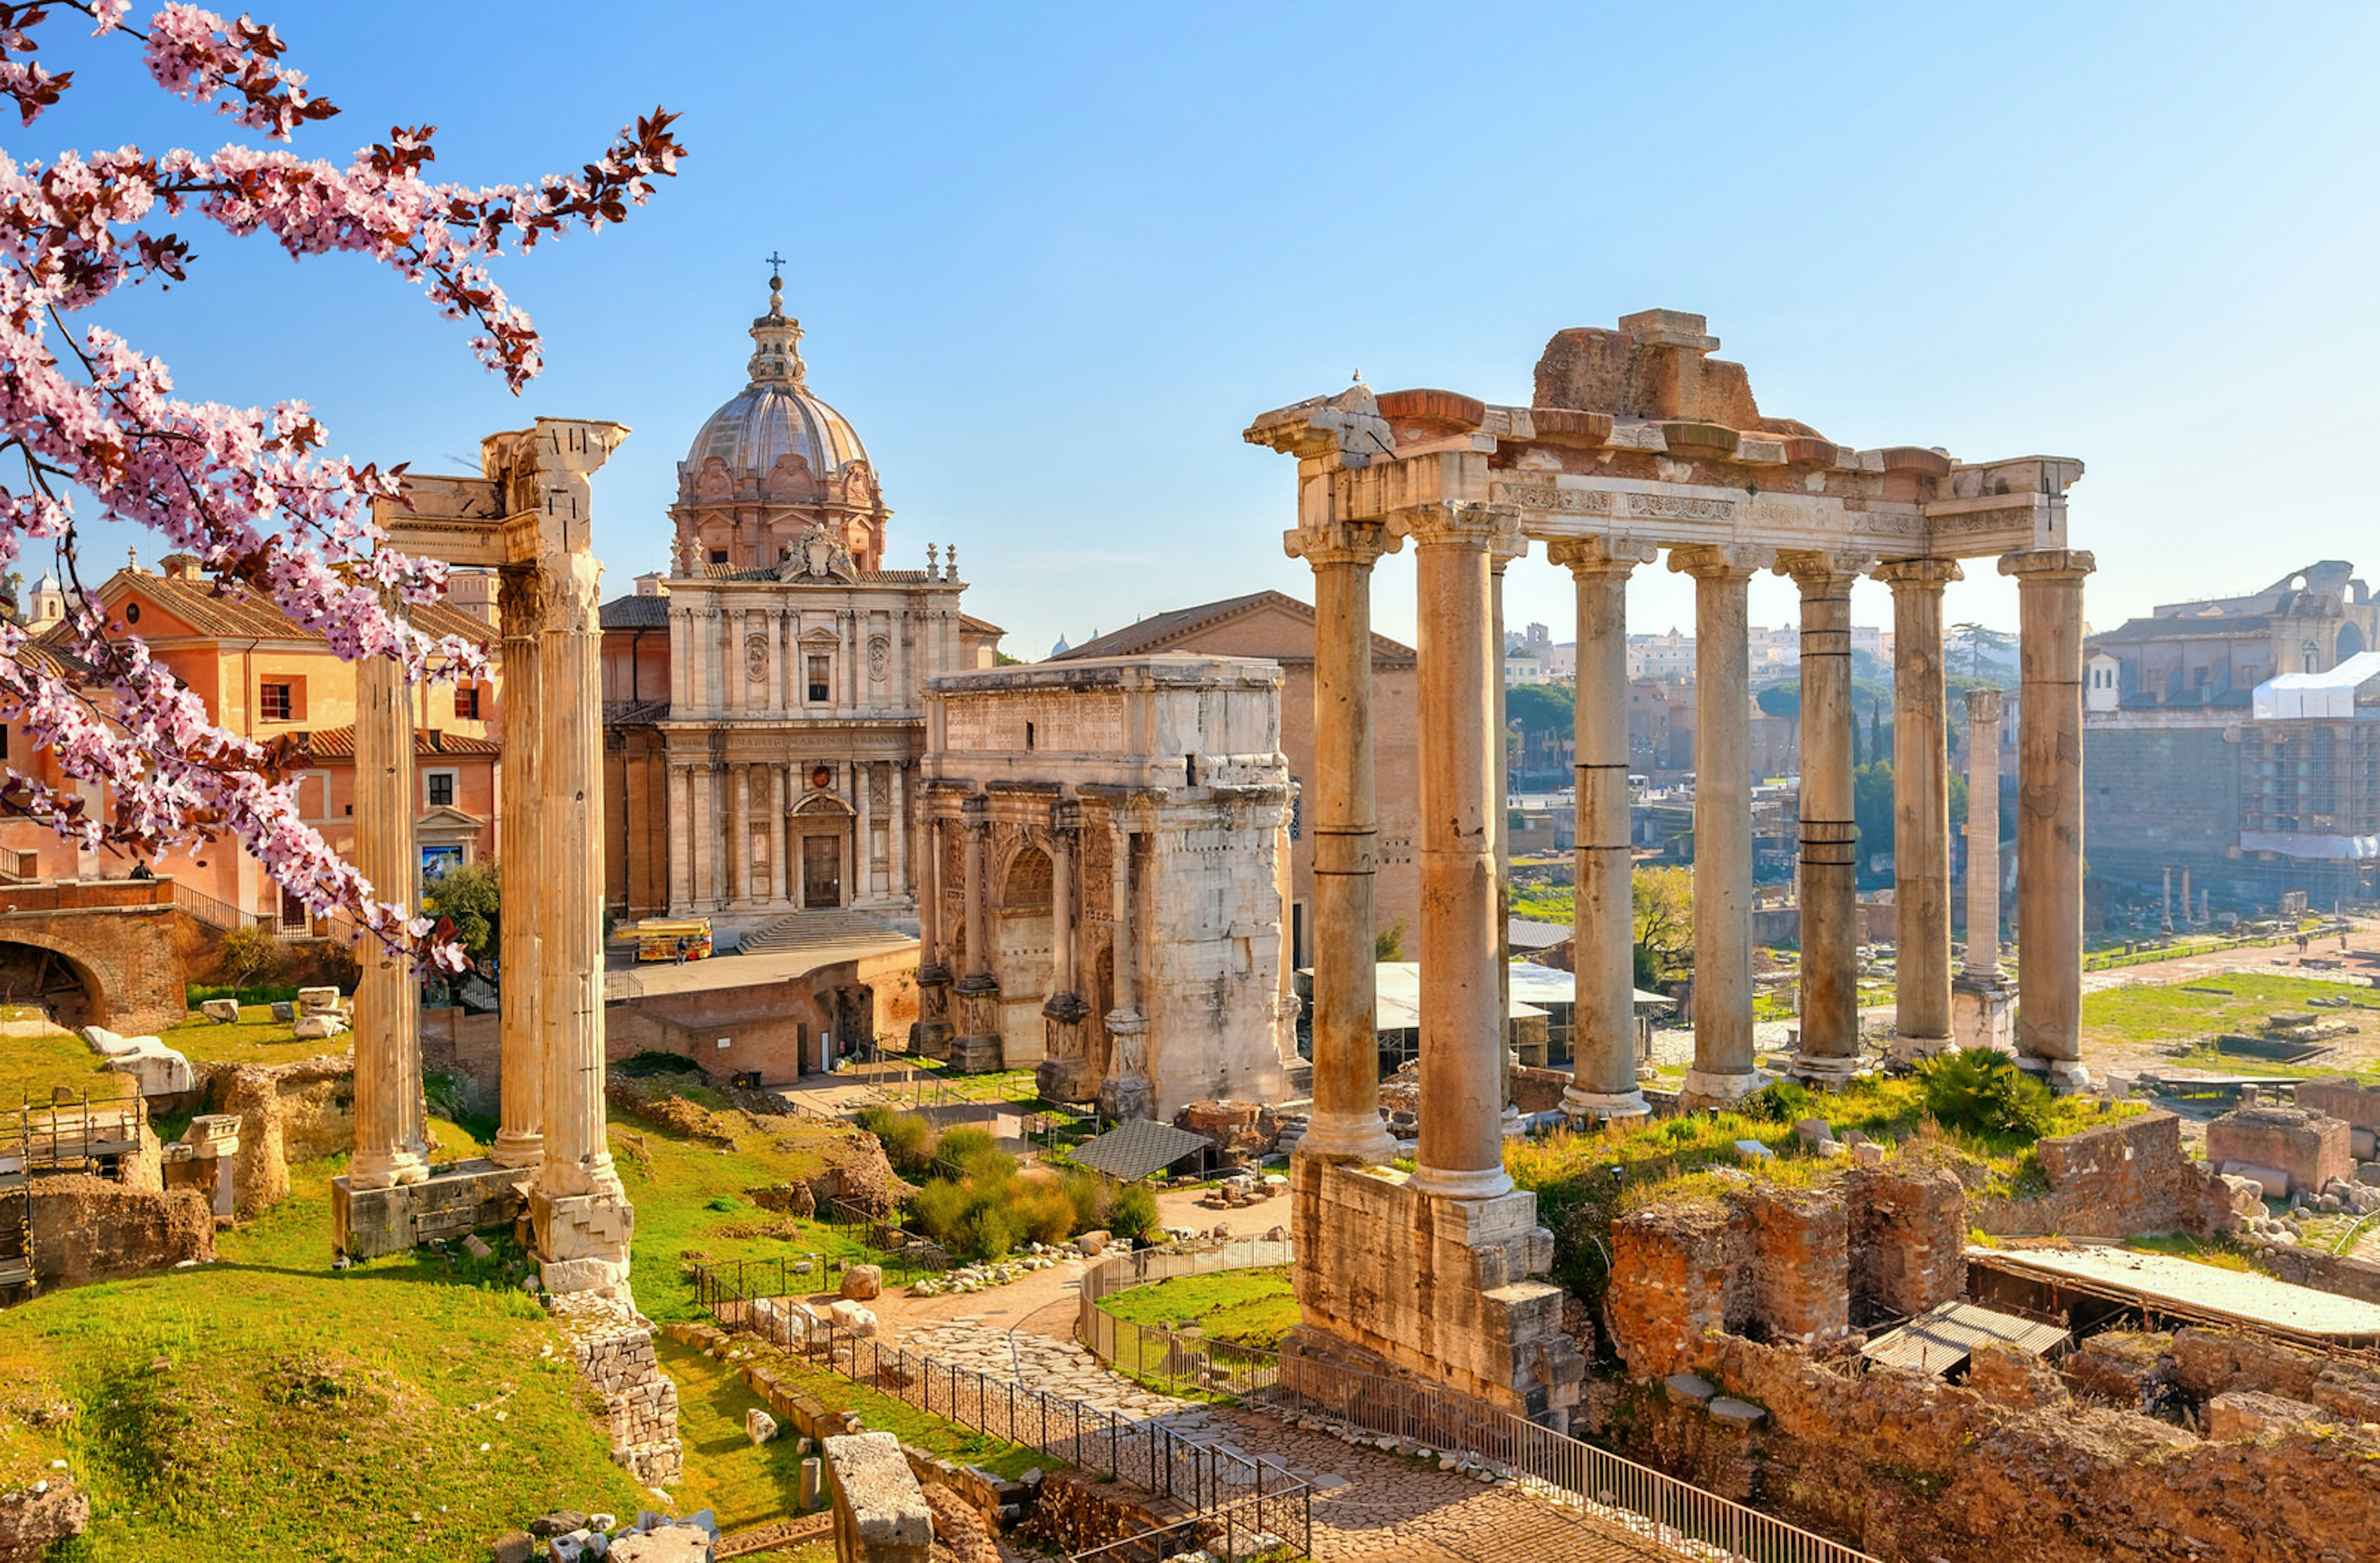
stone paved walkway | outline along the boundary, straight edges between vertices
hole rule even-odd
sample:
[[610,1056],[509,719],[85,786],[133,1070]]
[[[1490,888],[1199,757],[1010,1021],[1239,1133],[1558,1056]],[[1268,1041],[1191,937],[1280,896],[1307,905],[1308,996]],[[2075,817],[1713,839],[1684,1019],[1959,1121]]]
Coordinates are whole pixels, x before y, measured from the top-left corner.
[[1109,1371],[1077,1343],[1050,1335],[992,1327],[971,1319],[913,1323],[901,1344],[993,1378],[1066,1396],[1142,1421],[1160,1421],[1184,1437],[1275,1462],[1313,1485],[1313,1556],[1318,1559],[1393,1559],[1422,1563],[1645,1563],[1680,1557],[1597,1516],[1574,1517],[1526,1494],[1375,1449],[1356,1448],[1325,1433],[1304,1430],[1261,1412],[1192,1403],[1154,1393]]

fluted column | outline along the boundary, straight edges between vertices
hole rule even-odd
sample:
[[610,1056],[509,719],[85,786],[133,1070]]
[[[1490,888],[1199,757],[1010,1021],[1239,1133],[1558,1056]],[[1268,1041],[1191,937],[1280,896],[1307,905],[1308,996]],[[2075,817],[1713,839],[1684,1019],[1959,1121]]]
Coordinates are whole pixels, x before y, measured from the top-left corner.
[[[500,1166],[530,1169],[541,1161],[543,1083],[541,1008],[542,775],[538,760],[541,724],[540,627],[544,611],[534,570],[512,566],[503,570],[499,583],[504,709],[499,873],[501,903],[511,915],[500,918],[500,1129],[490,1156]],[[670,819],[674,846],[679,837],[682,813],[674,795]],[[673,794],[681,792],[679,769],[673,765],[667,769]],[[683,854],[673,853],[673,882],[683,866]]]
[[771,716],[784,716],[788,706],[786,680],[783,614],[772,609],[765,615],[764,622],[767,642],[768,691],[764,708]]
[[998,1068],[1004,1060],[1001,1044],[1000,991],[990,948],[986,864],[990,822],[988,799],[978,795],[967,798],[962,806],[962,828],[965,832],[965,973],[953,988],[959,1009],[957,1034],[951,1048],[953,1060],[968,1071]]
[[1764,562],[1757,551],[1732,546],[1699,545],[1671,550],[1670,568],[1693,576],[1696,584],[1696,630],[1694,933],[1694,1013],[1696,1056],[1681,1095],[1687,1105],[1733,1101],[1759,1087],[1752,1010],[1752,878],[1748,581]]
[[1090,1099],[1100,1081],[1087,1055],[1085,1024],[1090,1010],[1080,990],[1078,920],[1084,898],[1076,876],[1076,853],[1080,833],[1080,803],[1063,798],[1052,805],[1050,837],[1052,875],[1052,989],[1041,1010],[1045,1019],[1045,1057],[1036,1065],[1037,1089],[1046,1099],[1070,1102]]
[[1800,588],[1801,634],[1800,936],[1802,958],[1800,1041],[1789,1072],[1799,1080],[1835,1084],[1859,1072],[1861,1057],[1857,986],[1859,927],[1856,872],[1858,847],[1854,811],[1854,721],[1851,646],[1851,593],[1861,562],[1813,551],[1783,555],[1779,566]]
[[788,801],[786,771],[782,764],[771,764],[766,767],[770,782],[769,819],[770,855],[765,899],[772,903],[784,902],[793,893],[789,873],[787,821]]
[[[410,959],[368,936],[359,947],[363,963],[356,996],[355,1086],[356,1151],[346,1178],[352,1190],[375,1190],[421,1181],[428,1174],[418,1017],[418,987]],[[366,657],[354,663],[357,689],[355,864],[371,885],[374,898],[410,918],[416,906],[420,866],[415,842],[417,803],[410,686],[402,665],[384,657]],[[403,606],[393,600],[383,605],[393,618],[403,619]]]
[[1548,557],[1573,575],[1576,600],[1573,1071],[1562,1108],[1574,1118],[1625,1119],[1644,1116],[1648,1109],[1636,1079],[1629,734],[1625,589],[1632,569],[1656,556],[1653,547],[1626,540],[1576,539],[1550,544]]
[[917,976],[919,987],[919,1019],[915,1046],[920,1056],[941,1060],[949,1055],[953,1031],[950,1005],[953,978],[944,927],[942,820],[932,812],[933,801],[929,794],[922,799],[925,811],[920,823],[921,872],[919,878],[920,963]]
[[602,739],[599,562],[586,553],[569,553],[546,563],[546,611],[540,667],[542,871],[546,891],[539,898],[544,1080],[543,1160],[531,1210],[547,1286],[557,1290],[625,1289],[633,1218],[609,1152],[605,1131],[603,975],[601,923],[603,866],[601,835],[586,825],[599,808]]
[[964,855],[964,892],[965,966],[967,976],[990,975],[985,898],[985,862],[989,825],[988,804],[982,797],[972,797],[963,805]]
[[875,766],[869,762],[854,762],[853,776],[856,812],[852,903],[858,905],[871,902],[875,896],[873,875],[873,828],[872,775]]
[[749,848],[750,838],[749,815],[751,765],[736,762],[726,767],[726,784],[729,790],[729,821],[728,864],[732,896],[738,904],[749,904],[753,900],[754,867]]
[[1493,777],[1489,815],[1492,831],[1495,873],[1493,918],[1497,950],[1498,1022],[1504,1052],[1499,1082],[1500,1132],[1508,1137],[1518,1136],[1524,1126],[1512,1097],[1512,1067],[1519,1061],[1513,1048],[1510,996],[1510,740],[1506,680],[1504,676],[1505,632],[1503,592],[1506,569],[1512,560],[1525,556],[1528,545],[1516,526],[1497,532],[1489,545],[1489,666],[1493,691],[1492,720]]
[[1413,1187],[1430,1195],[1463,1200],[1499,1196],[1513,1187],[1502,1166],[1501,1102],[1507,1074],[1501,1007],[1493,806],[1495,767],[1491,745],[1499,648],[1491,648],[1490,541],[1511,524],[1484,506],[1436,503],[1395,513],[1390,527],[1416,544],[1419,604],[1421,938],[1420,1144]]
[[1147,1019],[1139,1007],[1132,864],[1134,833],[1122,817],[1116,818],[1112,847],[1112,963],[1114,1006],[1104,1018],[1113,1044],[1107,1074],[1099,1087],[1097,1100],[1099,1115],[1119,1122],[1154,1118],[1155,1092],[1146,1060]]
[[1372,567],[1379,556],[1401,546],[1378,526],[1328,525],[1287,532],[1285,548],[1314,569],[1316,606],[1314,772],[1305,782],[1305,809],[1313,842],[1313,1109],[1297,1155],[1384,1164],[1397,1154],[1378,1109],[1378,1046],[1376,1021],[1375,843],[1377,832],[1369,594]]
[[891,788],[890,813],[889,893],[895,899],[906,898],[911,892],[910,866],[908,862],[908,818],[906,763],[896,760],[889,766]]
[[1962,574],[1953,560],[1918,559],[1887,563],[1875,573],[1891,587],[1895,615],[1894,771],[1896,950],[1895,1052],[1904,1058],[1925,1057],[1948,1047],[1951,1036],[1949,786],[1942,609],[1943,588]]
[[2019,1000],[2016,1035],[2020,1059],[2046,1071],[2054,1085],[2069,1090],[2088,1084],[2088,1073],[2081,1063],[2079,1032],[2082,945],[2082,581],[2095,565],[2089,551],[2062,550],[2022,552],[2002,557],[1998,568],[2020,583],[2020,655],[2018,880]]

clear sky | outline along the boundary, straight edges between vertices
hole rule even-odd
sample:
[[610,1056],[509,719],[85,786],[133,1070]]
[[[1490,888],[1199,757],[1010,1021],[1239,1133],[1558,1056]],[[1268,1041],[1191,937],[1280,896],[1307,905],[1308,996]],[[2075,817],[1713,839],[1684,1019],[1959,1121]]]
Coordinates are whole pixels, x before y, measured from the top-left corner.
[[[1310,597],[1306,568],[1281,556],[1293,463],[1239,440],[1255,413],[1364,378],[1526,403],[1533,363],[1553,332],[1656,306],[1703,312],[1763,405],[1850,444],[1937,444],[1971,459],[2046,452],[2082,457],[2072,535],[2099,558],[2087,611],[2100,627],[2173,598],[2252,588],[2313,558],[2347,556],[2380,577],[2380,498],[2355,483],[2380,424],[2375,8],[2341,6],[1038,6],[254,3],[343,116],[299,133],[298,150],[340,158],[399,123],[434,122],[448,177],[523,178],[579,164],[633,114],[669,105],[693,154],[625,228],[559,242],[499,272],[545,334],[550,370],[516,402],[407,285],[354,260],[307,262],[185,221],[200,257],[188,286],[111,309],[107,320],[173,364],[183,394],[241,403],[305,396],[346,452],[436,471],[474,466],[477,437],[539,413],[615,418],[636,432],[598,481],[598,545],[618,587],[663,562],[675,466],[702,418],[742,386],[747,321],[766,305],[764,255],[782,249],[814,390],[853,419],[894,507],[891,563],[920,564],[926,542],[957,543],[971,611],[1007,627],[1017,656],[1165,609],[1270,586]],[[247,134],[151,88],[129,49],[60,48],[78,18],[57,18],[43,59],[83,67],[65,107],[0,140],[18,159],[68,146],[212,145]],[[1512,568],[1507,619],[1571,632],[1567,577],[1536,559]],[[1691,627],[1690,582],[1644,570],[1630,592],[1634,628]],[[2013,594],[1984,567],[1951,592],[1950,615],[2013,626]],[[1378,627],[1411,636],[1411,560],[1381,568]],[[1790,622],[1791,586],[1764,578],[1755,619]],[[1858,620],[1889,622],[1885,589],[1863,584]]]

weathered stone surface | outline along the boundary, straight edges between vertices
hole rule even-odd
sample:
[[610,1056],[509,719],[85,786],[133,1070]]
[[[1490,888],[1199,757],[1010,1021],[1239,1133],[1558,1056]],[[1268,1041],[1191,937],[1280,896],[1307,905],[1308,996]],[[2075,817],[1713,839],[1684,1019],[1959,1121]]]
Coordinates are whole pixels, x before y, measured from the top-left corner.
[[925,1563],[934,1540],[932,1514],[896,1438],[887,1432],[830,1436],[824,1441],[825,1460],[832,1472],[839,1557],[859,1563]]
[[1709,1414],[1714,1421],[1725,1425],[1749,1430],[1766,1419],[1767,1414],[1764,1408],[1732,1397],[1720,1396],[1713,1399],[1708,1406]]
[[[1964,1193],[1953,1173],[1937,1167],[1863,1168],[1847,1176],[1842,1182],[1851,1209],[1850,1277],[1853,1315],[1858,1319],[1910,1317],[1964,1294],[1968,1208]],[[1868,1152],[1882,1156],[1873,1145],[1856,1145],[1854,1155]]]
[[84,1532],[91,1512],[88,1496],[65,1473],[52,1472],[41,1493],[26,1488],[0,1497],[0,1563],[38,1563],[44,1557],[58,1556],[52,1547]]
[[297,1009],[299,1015],[325,1013],[336,1011],[340,1006],[341,996],[336,987],[299,987],[297,996]]
[[1970,1216],[1975,1227],[1997,1235],[2042,1235],[2054,1232],[2070,1236],[2119,1238],[2175,1230],[2203,1237],[2231,1229],[2238,1218],[2233,1194],[2213,1169],[2191,1157],[2181,1147],[2180,1119],[2168,1112],[2154,1111],[2075,1133],[2039,1141],[2035,1153],[2051,1192],[2047,1196],[2026,1200],[1980,1199],[1973,1203]]
[[513,1531],[501,1535],[492,1545],[491,1551],[491,1563],[529,1563],[535,1555],[536,1541],[528,1532]]
[[2291,1191],[2319,1192],[2334,1178],[2349,1178],[2354,1169],[2348,1122],[2302,1108],[2261,1105],[2240,1108],[2213,1121],[2206,1129],[2206,1156],[2218,1170],[2239,1164],[2281,1169],[2289,1175]]
[[313,1012],[299,1015],[293,1024],[293,1036],[300,1040],[327,1040],[349,1030],[346,1021],[334,1012]]
[[33,1269],[37,1279],[46,1285],[70,1284],[151,1273],[188,1262],[212,1261],[214,1220],[208,1197],[195,1189],[143,1190],[87,1174],[64,1174],[35,1179],[30,1188]]
[[747,1409],[746,1419],[746,1433],[750,1442],[757,1446],[767,1442],[775,1437],[778,1432],[778,1424],[769,1412],[759,1408]]
[[578,1511],[564,1509],[550,1512],[530,1521],[527,1529],[533,1537],[549,1538],[570,1532],[586,1529],[589,1522],[588,1515]]
[[842,1298],[864,1301],[876,1299],[881,1292],[881,1269],[878,1265],[852,1265],[844,1272],[839,1293]]
[[2329,1419],[2314,1404],[2252,1390],[2238,1390],[2216,1396],[2205,1404],[2205,1436],[2211,1439],[2261,1438],[2270,1435],[2283,1435],[2329,1423]]
[[1774,1338],[1815,1344],[1841,1336],[1850,1329],[1849,1211],[1844,1198],[1837,1191],[1759,1187],[1745,1194],[1742,1206],[1752,1230],[1752,1304],[1757,1325]]
[[2172,1333],[2109,1330],[2092,1337],[2068,1354],[2059,1366],[2073,1390],[2129,1410],[2142,1410],[2158,1387],[2173,1378],[2170,1356]]
[[2305,1082],[2295,1087],[2292,1094],[2296,1107],[2340,1120],[2352,1129],[2369,1132],[2380,1129],[2380,1087],[2367,1086],[2350,1077],[2340,1076]]
[[1669,1375],[1663,1381],[1665,1389],[1672,1400],[1678,1403],[1707,1406],[1717,1393],[1715,1387],[1700,1375],[1687,1373]]
[[206,1017],[222,1024],[236,1024],[240,1018],[238,1002],[232,999],[214,999],[202,1001],[200,1009]]
[[1688,1372],[1700,1356],[1703,1338],[1727,1326],[1727,1294],[1731,1280],[1742,1278],[1741,1244],[1730,1244],[1730,1216],[1725,1208],[1710,1204],[1642,1210],[1612,1223],[1612,1279],[1607,1294],[1606,1312],[1614,1348],[1638,1376],[1668,1376]]
[[708,1532],[691,1525],[664,1525],[643,1533],[621,1537],[612,1543],[609,1557],[615,1563],[710,1563],[712,1537]]

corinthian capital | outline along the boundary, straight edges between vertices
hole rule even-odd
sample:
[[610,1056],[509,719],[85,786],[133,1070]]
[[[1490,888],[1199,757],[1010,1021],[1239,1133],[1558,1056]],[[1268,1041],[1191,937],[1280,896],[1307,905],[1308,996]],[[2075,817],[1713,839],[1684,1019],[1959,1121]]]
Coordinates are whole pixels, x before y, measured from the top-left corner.
[[1569,569],[1576,579],[1615,574],[1625,577],[1639,564],[1652,563],[1658,556],[1658,545],[1632,539],[1595,538],[1560,539],[1548,543],[1546,556],[1552,564]]
[[2079,580],[2095,570],[2095,562],[2092,551],[2073,550],[2034,550],[2006,554],[1998,560],[1999,574],[2021,578]]
[[1897,592],[1905,589],[1941,590],[1949,582],[1963,579],[1963,572],[1956,559],[1934,558],[1915,558],[1887,561],[1873,571],[1874,577],[1888,584]]
[[1451,502],[1434,502],[1398,509],[1389,515],[1387,525],[1392,536],[1409,537],[1421,548],[1447,547],[1490,548],[1500,534],[1517,534],[1517,514],[1512,511],[1483,504]]
[[1397,552],[1402,546],[1402,538],[1390,534],[1381,524],[1337,521],[1289,529],[1283,533],[1283,547],[1288,557],[1303,559],[1314,566],[1352,564],[1369,568],[1382,554]]
[[1778,556],[1775,550],[1756,545],[1738,543],[1679,545],[1670,550],[1669,569],[1700,579],[1727,579],[1748,580],[1752,576],[1773,566]]
[[1847,591],[1853,581],[1875,563],[1873,556],[1855,552],[1812,550],[1779,551],[1775,571],[1794,580],[1805,597],[1833,595]]

